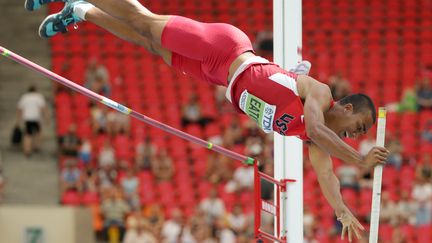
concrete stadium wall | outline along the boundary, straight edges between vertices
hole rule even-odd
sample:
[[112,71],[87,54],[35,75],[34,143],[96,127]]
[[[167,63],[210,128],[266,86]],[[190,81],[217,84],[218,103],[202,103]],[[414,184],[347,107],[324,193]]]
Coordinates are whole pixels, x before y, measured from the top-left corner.
[[0,242],[5,243],[85,243],[94,243],[95,241],[92,226],[91,210],[83,208],[60,207],[28,206],[2,206],[0,209]]

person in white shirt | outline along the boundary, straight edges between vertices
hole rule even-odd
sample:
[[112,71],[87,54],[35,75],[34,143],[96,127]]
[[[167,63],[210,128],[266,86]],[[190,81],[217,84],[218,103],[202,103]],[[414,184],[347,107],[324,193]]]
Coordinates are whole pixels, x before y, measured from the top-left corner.
[[28,90],[20,99],[17,106],[18,110],[17,115],[18,120],[18,124],[24,123],[25,128],[23,144],[23,149],[26,156],[30,156],[33,150],[37,150],[40,143],[40,139],[41,125],[43,121],[48,122],[48,111],[47,107],[46,102],[42,94],[38,93],[35,86],[31,85]]

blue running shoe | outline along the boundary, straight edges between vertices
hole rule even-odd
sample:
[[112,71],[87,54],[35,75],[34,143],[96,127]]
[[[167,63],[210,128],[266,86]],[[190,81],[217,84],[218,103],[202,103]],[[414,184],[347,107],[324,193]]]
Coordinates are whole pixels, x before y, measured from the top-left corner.
[[84,1],[78,0],[80,1],[73,1],[67,2],[62,10],[58,13],[50,15],[44,19],[39,28],[39,35],[45,38],[49,38],[55,35],[60,32],[65,33],[68,31],[67,26],[83,21],[83,20],[78,17],[74,14],[74,7],[79,4],[88,4]]
[[27,10],[32,11],[39,9],[42,5],[53,2],[66,2],[69,0],[26,0],[24,5]]

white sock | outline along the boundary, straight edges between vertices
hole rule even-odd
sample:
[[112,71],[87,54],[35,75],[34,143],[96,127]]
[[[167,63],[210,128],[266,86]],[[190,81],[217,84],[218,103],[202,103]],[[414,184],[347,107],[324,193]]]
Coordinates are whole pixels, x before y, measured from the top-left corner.
[[94,7],[94,5],[86,2],[84,2],[76,5],[73,10],[76,16],[83,20],[87,20],[85,18],[85,16],[88,10]]

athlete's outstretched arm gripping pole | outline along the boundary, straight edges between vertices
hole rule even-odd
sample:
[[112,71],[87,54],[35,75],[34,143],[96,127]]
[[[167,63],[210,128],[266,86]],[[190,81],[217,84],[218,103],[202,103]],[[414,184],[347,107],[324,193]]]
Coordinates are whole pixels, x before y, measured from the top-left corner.
[[174,135],[194,143],[212,150],[249,165],[252,165],[255,161],[254,159],[229,150],[196,137],[186,133],[148,117],[135,111],[116,102],[79,85],[63,77],[54,73],[39,65],[23,57],[0,46],[0,54],[18,63],[44,75],[45,76],[82,94],[92,99],[123,113],[131,116],[150,125],[154,126]]

